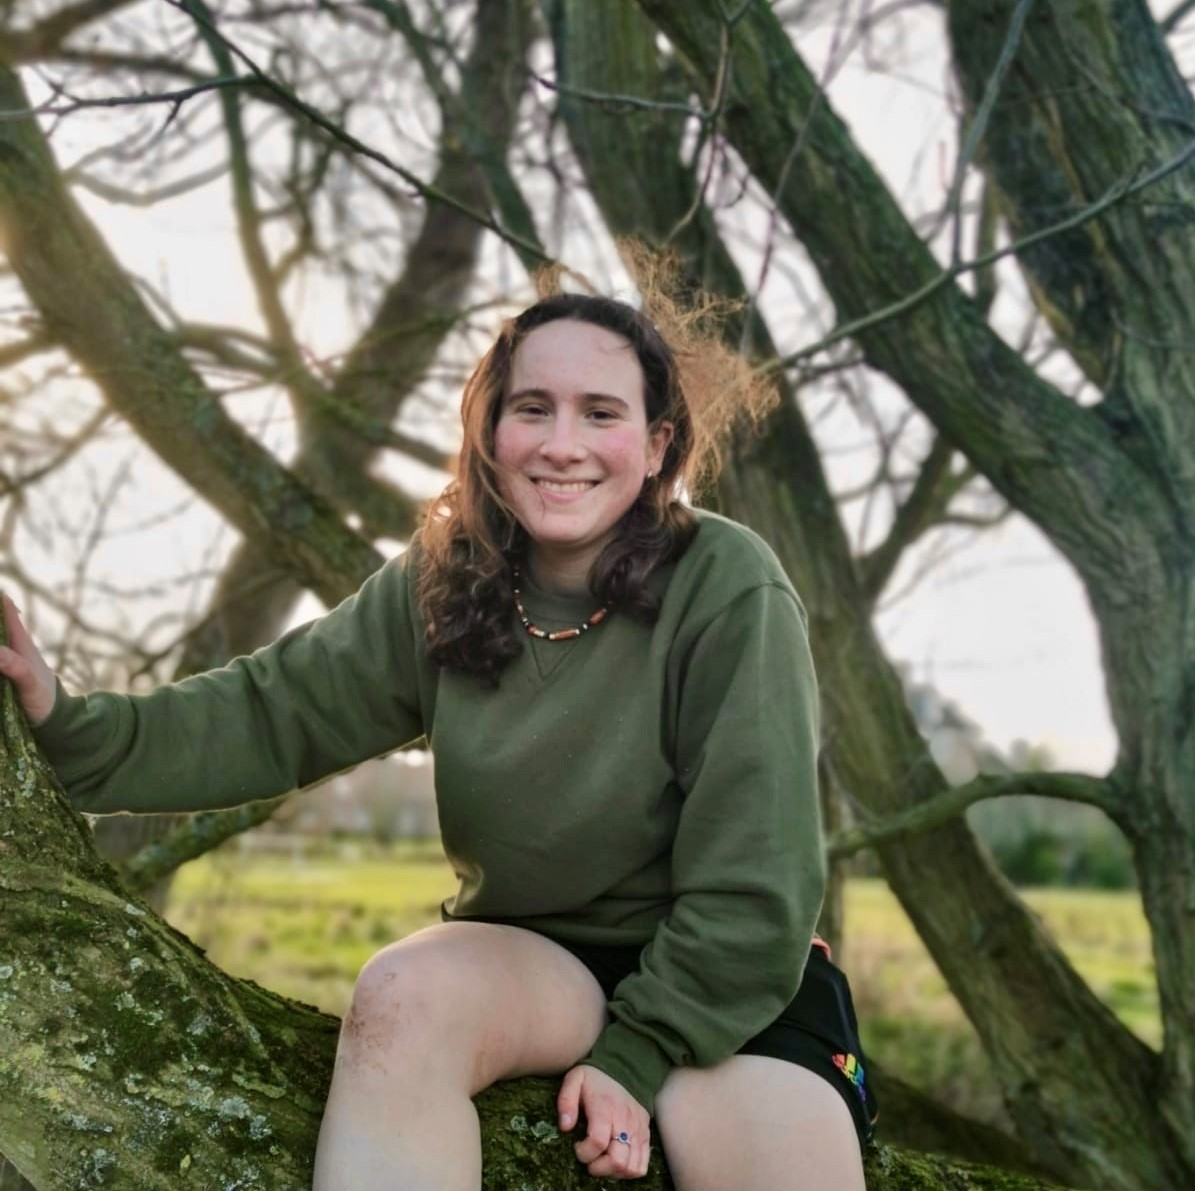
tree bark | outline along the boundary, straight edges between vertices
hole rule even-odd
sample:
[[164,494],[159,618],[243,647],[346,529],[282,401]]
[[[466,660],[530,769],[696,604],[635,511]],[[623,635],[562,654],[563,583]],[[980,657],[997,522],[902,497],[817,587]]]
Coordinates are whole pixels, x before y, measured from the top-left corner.
[[[1123,455],[1147,475],[1152,489],[1169,508],[1175,532],[1154,539],[1165,570],[1135,577],[1135,596],[1124,603],[1122,568],[1092,569],[1083,579],[1099,621],[1109,700],[1120,743],[1117,777],[1136,793],[1122,820],[1131,841],[1153,942],[1165,1042],[1158,1091],[1159,1108],[1183,1141],[1188,1162],[1195,1165],[1195,842],[1195,421],[1195,305],[1193,299],[1195,176],[1188,167],[1107,211],[1099,220],[1038,244],[1018,257],[1038,304],[1062,343],[1104,395],[1088,415],[1110,428]],[[1145,3],[1079,4],[1072,1],[1034,7],[1025,23],[1014,62],[994,106],[982,158],[1012,236],[1026,237],[1122,182],[1181,153],[1195,135],[1195,103]],[[976,105],[1013,5],[989,0],[950,6],[950,33],[957,73],[970,106]],[[1127,531],[1148,533],[1133,501],[1105,512]]]

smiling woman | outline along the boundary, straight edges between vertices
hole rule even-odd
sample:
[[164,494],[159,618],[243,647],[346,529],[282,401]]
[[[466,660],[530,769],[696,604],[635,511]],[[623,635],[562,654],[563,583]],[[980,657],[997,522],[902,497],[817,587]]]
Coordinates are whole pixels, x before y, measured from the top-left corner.
[[432,504],[406,556],[380,568],[350,600],[249,657],[142,696],[66,694],[43,663],[9,602],[4,606],[15,651],[0,666],[16,682],[41,744],[76,806],[91,813],[203,809],[274,796],[425,736],[434,754],[441,840],[458,882],[437,923],[384,947],[360,971],[342,1029],[316,1157],[314,1187],[477,1189],[482,1180],[479,1123],[471,1098],[497,1081],[527,1074],[562,1076],[556,1107],[562,1132],[587,1122],[574,1152],[591,1176],[636,1179],[648,1170],[653,1116],[677,1190],[863,1187],[861,1152],[877,1116],[847,985],[814,932],[825,882],[817,792],[818,702],[803,606],[771,549],[749,529],[681,501],[714,466],[716,429],[730,401],[755,409],[767,396],[725,349],[693,340],[679,355],[647,316],[599,296],[556,294],[506,323],[463,392],[464,441],[456,480]]

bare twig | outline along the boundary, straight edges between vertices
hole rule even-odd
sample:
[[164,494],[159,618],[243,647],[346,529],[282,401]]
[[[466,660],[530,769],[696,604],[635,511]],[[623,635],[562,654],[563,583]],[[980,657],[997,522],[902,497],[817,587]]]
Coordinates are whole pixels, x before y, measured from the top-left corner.
[[210,91],[260,85],[254,77],[236,75],[228,77],[220,77],[176,91],[148,93],[130,96],[108,96],[86,99],[74,97],[58,85],[54,89],[57,95],[66,96],[68,103],[53,99],[28,108],[0,111],[0,120],[20,120],[36,115],[49,115],[62,116],[93,108],[112,108],[170,104],[176,113],[183,102]]
[[1026,18],[1034,0],[1020,0],[1010,19],[1008,31],[998,59],[986,84],[982,99],[969,126],[961,147],[947,201],[947,209],[954,214],[950,263],[957,266],[961,258],[961,217],[958,210],[967,169],[983,137],[1001,87],[1019,43]]
[[714,83],[713,98],[708,119],[702,123],[702,133],[694,157],[695,163],[699,157],[703,141],[708,139],[710,146],[710,155],[704,177],[696,189],[691,203],[662,241],[665,246],[669,244],[683,231],[702,208],[712,175],[717,154],[716,149],[719,123],[729,91],[734,26],[746,10],[746,3],[732,22],[723,9],[723,27],[721,31],[720,55]]
[[99,411],[91,418],[73,435],[65,443],[50,459],[32,471],[8,480],[0,475],[0,498],[6,497],[41,480],[64,464],[84,446],[88,443],[96,432],[110,416],[110,411],[105,408]]
[[1174,31],[1177,27],[1195,8],[1195,0],[1182,0],[1167,16],[1158,22],[1159,29],[1165,36]]
[[530,76],[536,83],[556,93],[596,104],[613,113],[628,110],[642,110],[682,114],[705,123],[714,118],[714,112],[679,102],[647,99],[642,97],[598,92],[561,83],[532,72]]
[[166,0],[173,6],[187,13],[194,20],[207,26],[214,36],[223,42],[231,54],[243,63],[262,86],[278,97],[284,104],[301,114],[328,134],[357,153],[374,161],[403,179],[427,200],[445,204],[491,231],[513,247],[522,255],[548,265],[555,263],[539,246],[501,225],[492,217],[476,210],[439,188],[427,183],[380,151],[367,145],[330,120],[260,68],[253,59],[228,38],[198,10],[192,0]]

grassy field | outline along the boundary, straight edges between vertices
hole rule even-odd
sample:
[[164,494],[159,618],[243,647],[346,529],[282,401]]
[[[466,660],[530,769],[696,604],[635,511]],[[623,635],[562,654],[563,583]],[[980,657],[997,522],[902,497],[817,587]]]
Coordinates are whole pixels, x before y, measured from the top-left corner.
[[[227,970],[339,1015],[346,1010],[356,972],[376,949],[439,919],[439,902],[453,891],[453,877],[436,843],[400,843],[384,849],[356,843],[294,855],[245,854],[232,844],[184,868],[175,882],[166,916]],[[851,980],[866,1051],[905,1078],[976,1118],[1003,1124],[1003,1109],[978,1041],[898,904],[881,881],[857,880],[848,885],[846,946],[837,958]],[[1025,891],[1025,898],[1061,944],[1077,969],[1126,1024],[1153,1046],[1161,1041],[1148,933],[1137,894],[1054,889]]]

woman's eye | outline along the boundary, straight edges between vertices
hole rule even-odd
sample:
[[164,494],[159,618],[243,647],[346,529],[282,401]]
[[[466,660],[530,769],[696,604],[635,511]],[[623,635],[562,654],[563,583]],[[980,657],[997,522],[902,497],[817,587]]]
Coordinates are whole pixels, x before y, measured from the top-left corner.
[[598,408],[591,411],[591,417],[599,421],[611,421],[617,419],[617,414],[610,410]]

